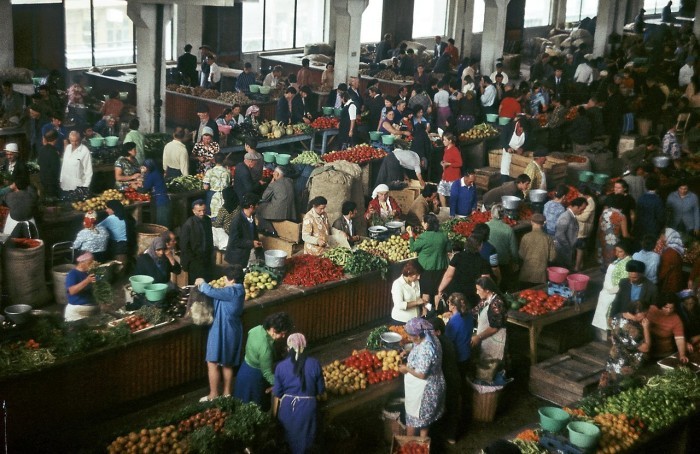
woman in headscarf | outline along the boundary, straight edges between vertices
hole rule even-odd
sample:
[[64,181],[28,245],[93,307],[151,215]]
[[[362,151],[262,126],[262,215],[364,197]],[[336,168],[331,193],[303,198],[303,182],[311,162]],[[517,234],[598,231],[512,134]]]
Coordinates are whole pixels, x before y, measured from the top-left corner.
[[660,293],[671,293],[675,294],[684,289],[684,284],[682,266],[682,258],[685,252],[682,240],[680,234],[676,231],[670,228],[666,228],[660,237],[659,242],[661,246],[660,259],[658,273],[658,284]]
[[256,105],[252,105],[246,110],[245,117],[245,122],[249,123],[255,126],[257,126],[259,123],[257,119],[258,116],[260,111],[259,107]]
[[406,365],[399,366],[399,372],[404,374],[405,404],[407,432],[407,436],[414,436],[417,428],[421,437],[427,437],[430,425],[437,421],[444,413],[446,384],[442,370],[442,350],[439,342],[434,334],[432,325],[427,320],[417,317],[408,321],[405,327],[406,332],[414,346],[408,356]]
[[[214,300],[214,319],[208,335],[206,357],[210,390],[208,395],[203,397],[200,401],[210,401],[222,395],[226,398],[231,395],[233,387],[233,368],[241,364],[241,355],[243,343],[243,329],[241,318],[243,311],[245,293],[243,282],[245,274],[240,266],[235,265],[226,269],[224,273],[225,284],[223,288],[214,288],[199,277],[195,282],[201,292]],[[220,394],[219,386],[223,375],[222,394]]]
[[168,251],[165,240],[160,237],[156,237],[151,243],[147,251],[141,254],[137,257],[135,270],[134,273],[138,275],[146,275],[154,278],[154,283],[170,283],[170,273],[179,274],[182,268],[172,255],[167,253]]
[[219,143],[214,141],[213,136],[213,130],[210,128],[205,126],[202,130],[201,138],[200,142],[196,143],[192,151],[192,157],[198,161],[198,173],[205,173],[210,168],[214,166],[214,157],[220,150]]
[[73,250],[80,252],[91,252],[98,262],[104,261],[110,237],[108,231],[102,226],[96,225],[97,217],[95,211],[88,211],[83,220],[83,229],[79,231],[73,243]]
[[288,353],[287,358],[280,362],[275,369],[275,382],[273,388],[273,395],[280,400],[277,416],[285,431],[285,437],[293,454],[303,454],[309,452],[314,443],[317,428],[316,407],[316,397],[322,395],[325,391],[325,383],[320,363],[317,359],[309,356],[306,350],[306,339],[302,333],[294,333],[289,336],[287,340]]
[[156,163],[153,159],[146,159],[142,168],[142,174],[145,174],[141,191],[146,193],[150,193],[156,208],[156,224],[170,228],[170,198],[168,194],[164,179]]
[[369,204],[365,214],[365,218],[369,223],[370,226],[379,225],[383,225],[387,222],[399,217],[401,214],[401,209],[397,201],[388,194],[390,188],[385,184],[379,184],[374,190],[372,194],[372,199]]
[[131,215],[126,213],[122,204],[114,199],[106,202],[108,216],[98,225],[105,228],[110,233],[110,240],[109,253],[110,257],[122,262],[125,265],[132,252],[136,245],[135,236],[135,221]]
[[621,279],[628,277],[627,264],[631,259],[632,249],[632,244],[630,240],[626,239],[621,239],[615,246],[615,254],[616,258],[607,268],[602,289],[599,295],[598,301],[592,324],[595,327],[601,330],[597,333],[602,340],[607,340],[607,332],[610,328],[608,324],[610,308],[619,290],[619,283]]

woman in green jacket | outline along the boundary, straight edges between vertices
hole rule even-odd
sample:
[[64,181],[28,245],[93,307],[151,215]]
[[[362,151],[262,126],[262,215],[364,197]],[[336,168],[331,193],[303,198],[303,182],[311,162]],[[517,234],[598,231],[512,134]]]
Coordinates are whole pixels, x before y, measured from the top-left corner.
[[[414,239],[411,226],[407,226],[406,229],[409,234],[409,244],[411,252],[417,252],[419,264],[423,267],[424,271],[421,275],[421,288],[423,296],[428,295],[428,301],[434,301],[438,286],[441,281],[443,275],[449,264],[447,254],[449,243],[448,237],[444,232],[440,231],[438,219],[434,214],[430,213],[423,216],[422,225],[424,232]],[[429,306],[429,313],[433,311]]]

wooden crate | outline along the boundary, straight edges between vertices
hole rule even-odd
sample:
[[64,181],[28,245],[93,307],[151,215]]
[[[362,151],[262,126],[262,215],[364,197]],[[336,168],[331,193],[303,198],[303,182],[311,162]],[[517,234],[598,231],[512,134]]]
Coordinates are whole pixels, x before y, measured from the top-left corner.
[[488,161],[489,167],[496,168],[500,169],[501,162],[503,150],[500,148],[498,149],[493,149],[488,151]]
[[298,244],[283,240],[284,239],[260,235],[260,241],[262,242],[264,250],[281,250],[287,253],[289,257],[303,249],[303,244]]
[[301,243],[301,232],[302,224],[289,221],[271,221],[272,224],[280,239],[293,243]]
[[395,435],[393,439],[391,448],[390,453],[396,453],[401,451],[401,448],[411,442],[414,442],[422,446],[426,446],[429,453],[431,441],[430,437],[405,436],[399,435]]
[[[548,156],[543,169],[549,180],[559,179],[560,178],[565,179],[566,177],[568,164],[566,160],[550,156]],[[525,170],[528,165],[533,159],[533,152],[528,152],[522,155],[513,154],[510,169],[510,176],[514,178],[525,172]]]
[[618,153],[618,158],[622,158],[624,154],[625,154],[635,148],[641,141],[637,136],[631,135],[622,135],[619,140],[617,149]]
[[413,203],[420,193],[420,190],[415,188],[406,188],[400,191],[394,190],[389,191],[389,195],[394,198],[399,205],[401,209],[402,213],[408,213]]
[[601,342],[593,342],[583,347],[569,350],[566,354],[558,355],[546,361],[531,366],[529,389],[531,393],[562,406],[571,404],[579,400],[597,389],[600,376],[604,369],[609,350],[608,346]]
[[493,167],[484,167],[476,170],[476,184],[478,188],[487,191],[492,188],[497,186],[500,181],[500,169]]

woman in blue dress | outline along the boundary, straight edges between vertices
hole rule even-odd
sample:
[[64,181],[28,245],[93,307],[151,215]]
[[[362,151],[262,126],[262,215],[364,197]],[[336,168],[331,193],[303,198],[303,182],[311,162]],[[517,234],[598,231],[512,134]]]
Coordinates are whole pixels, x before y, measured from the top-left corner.
[[[206,357],[210,390],[208,395],[203,397],[200,401],[208,401],[216,398],[220,395],[230,396],[232,392],[233,372],[233,367],[240,365],[243,339],[243,329],[241,319],[244,303],[245,291],[243,286],[244,274],[242,267],[235,265],[228,268],[224,273],[225,283],[224,288],[214,288],[199,277],[195,282],[201,292],[214,299],[214,319],[208,335]],[[221,375],[223,378],[223,393],[220,394]]]
[[145,175],[141,192],[150,193],[152,198],[155,203],[156,211],[156,224],[170,228],[170,198],[168,194],[164,178],[157,165],[153,159],[146,159],[142,168],[142,174]]
[[315,358],[309,357],[305,351],[306,339],[302,333],[294,333],[287,338],[288,354],[286,359],[279,363],[275,369],[273,395],[280,399],[278,418],[284,428],[286,439],[293,454],[303,454],[310,451],[315,439],[317,426],[316,413],[316,397],[325,392],[325,384],[320,363]]

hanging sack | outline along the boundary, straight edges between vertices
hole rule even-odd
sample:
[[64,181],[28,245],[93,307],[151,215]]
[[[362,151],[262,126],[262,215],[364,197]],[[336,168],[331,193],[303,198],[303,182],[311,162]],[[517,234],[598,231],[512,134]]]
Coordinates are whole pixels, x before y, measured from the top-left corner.
[[188,300],[189,313],[194,324],[202,326],[207,326],[212,324],[214,319],[214,312],[213,301],[211,298],[199,291],[197,287],[193,287],[190,292]]

